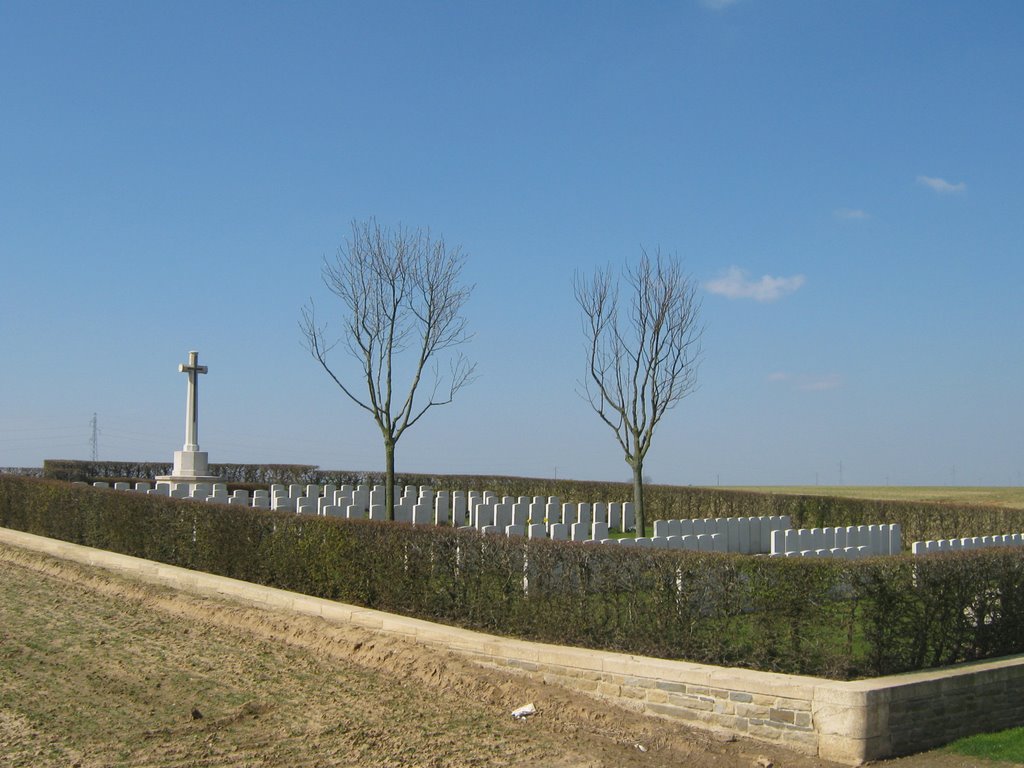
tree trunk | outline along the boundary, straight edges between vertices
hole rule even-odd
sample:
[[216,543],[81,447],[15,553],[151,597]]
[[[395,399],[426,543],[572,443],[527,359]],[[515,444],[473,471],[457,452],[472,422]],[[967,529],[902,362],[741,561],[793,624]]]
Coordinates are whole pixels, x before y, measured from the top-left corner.
[[384,442],[385,444],[386,464],[385,475],[385,497],[386,519],[390,521],[395,521],[395,501],[394,497],[395,481],[395,441],[386,438]]
[[642,470],[642,459],[635,458],[631,464],[633,471],[633,499],[637,533],[637,537],[646,537],[646,518],[644,506]]

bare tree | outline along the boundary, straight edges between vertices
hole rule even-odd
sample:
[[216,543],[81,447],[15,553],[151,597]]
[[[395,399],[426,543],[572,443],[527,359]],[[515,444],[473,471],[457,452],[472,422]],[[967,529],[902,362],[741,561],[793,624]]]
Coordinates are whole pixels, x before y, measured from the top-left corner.
[[[325,258],[322,275],[326,287],[346,305],[340,339],[328,340],[326,325],[318,325],[313,300],[303,309],[300,324],[308,349],[346,396],[372,415],[382,434],[386,458],[385,499],[388,519],[394,520],[395,448],[401,436],[433,407],[450,403],[460,389],[475,379],[475,367],[460,352],[449,359],[447,372],[442,376],[438,366],[440,354],[469,341],[465,318],[460,314],[473,288],[459,283],[464,260],[459,248],[448,248],[442,237],[432,238],[430,231],[382,228],[373,218],[366,222],[353,222],[351,234],[332,261]],[[343,339],[350,354],[359,364],[361,384],[348,384],[328,362],[328,354]],[[428,363],[431,368],[432,385],[421,388]],[[366,395],[358,396],[354,391],[365,386]],[[398,382],[409,382],[406,389]]]
[[587,347],[587,372],[581,392],[601,419],[613,430],[626,462],[633,469],[633,493],[637,527],[642,537],[646,530],[643,485],[643,465],[656,427],[666,413],[695,388],[703,328],[699,324],[700,305],[695,281],[687,275],[675,257],[663,258],[659,250],[652,260],[644,250],[636,267],[625,266],[622,271],[628,296],[628,310],[620,312],[620,283],[611,268],[597,270],[589,280],[577,273],[574,282],[575,296],[581,308]]

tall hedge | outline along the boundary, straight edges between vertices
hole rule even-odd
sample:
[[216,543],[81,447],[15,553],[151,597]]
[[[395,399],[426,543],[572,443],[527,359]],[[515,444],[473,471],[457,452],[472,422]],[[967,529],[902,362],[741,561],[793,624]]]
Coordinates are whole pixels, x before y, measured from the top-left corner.
[[855,561],[772,558],[656,550],[483,536],[474,531],[312,517],[172,499],[6,475],[0,477],[0,526],[350,603],[523,638],[662,657],[842,679],[907,671],[1024,651],[1024,553],[1014,548],[919,557],[894,557]]
[[[45,478],[72,482],[121,481],[152,481],[156,476],[170,475],[173,470],[172,462],[97,461],[67,460],[44,460],[42,474]],[[296,465],[226,464],[210,464],[210,471],[226,483],[237,485],[268,485],[272,483],[318,483],[322,474],[315,465]]]

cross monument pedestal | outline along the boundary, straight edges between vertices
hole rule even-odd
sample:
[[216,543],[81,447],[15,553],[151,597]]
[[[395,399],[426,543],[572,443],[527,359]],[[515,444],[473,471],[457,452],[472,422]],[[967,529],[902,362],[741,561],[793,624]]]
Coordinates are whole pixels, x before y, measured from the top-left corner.
[[217,481],[218,477],[210,474],[207,453],[199,450],[198,437],[198,375],[208,373],[208,367],[198,365],[198,352],[189,351],[189,362],[178,366],[179,372],[188,373],[186,412],[185,441],[182,451],[174,451],[174,463],[171,475],[156,477],[157,481],[186,482],[196,483]]

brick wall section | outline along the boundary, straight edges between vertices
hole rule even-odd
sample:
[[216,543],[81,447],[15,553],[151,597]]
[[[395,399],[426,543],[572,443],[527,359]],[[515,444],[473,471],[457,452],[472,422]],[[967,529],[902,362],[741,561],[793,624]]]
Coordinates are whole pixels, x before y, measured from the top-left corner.
[[289,610],[399,635],[469,657],[481,664],[529,675],[614,702],[624,707],[698,727],[750,737],[850,765],[927,749],[971,733],[1024,724],[1024,656],[918,673],[848,682],[720,667],[551,645],[499,637],[338,603],[0,528],[0,542],[116,571],[127,572],[144,580],[202,594],[234,598],[259,607]]
[[934,671],[857,682],[848,685],[863,685],[875,715],[873,724],[875,749],[887,755],[902,755],[934,748],[961,737],[984,731],[993,731],[1024,725],[1024,659],[1018,656],[991,661],[965,664]]
[[554,654],[546,661],[530,661],[471,653],[480,663],[528,671],[550,682],[613,701],[634,710],[681,721],[697,727],[739,734],[784,745],[811,754],[818,753],[818,736],[813,726],[812,705],[817,679],[772,674],[766,681],[756,679],[761,673],[674,662],[653,663],[654,659],[583,651],[603,662],[602,669],[581,667],[579,659],[567,654]]

